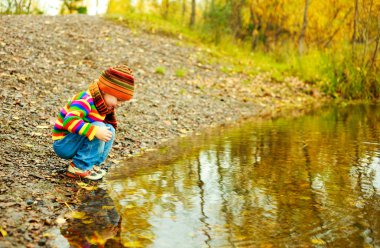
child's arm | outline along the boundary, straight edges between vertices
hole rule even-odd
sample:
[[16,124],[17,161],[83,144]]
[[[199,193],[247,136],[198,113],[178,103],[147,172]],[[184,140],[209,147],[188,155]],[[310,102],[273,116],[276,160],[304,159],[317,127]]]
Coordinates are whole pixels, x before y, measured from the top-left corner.
[[68,109],[66,109],[67,112],[63,120],[62,128],[70,132],[74,133],[88,137],[89,141],[93,139],[99,128],[99,127],[86,122],[82,119],[90,113],[91,107],[89,103],[83,99],[79,99],[81,100],[76,100],[72,101]]

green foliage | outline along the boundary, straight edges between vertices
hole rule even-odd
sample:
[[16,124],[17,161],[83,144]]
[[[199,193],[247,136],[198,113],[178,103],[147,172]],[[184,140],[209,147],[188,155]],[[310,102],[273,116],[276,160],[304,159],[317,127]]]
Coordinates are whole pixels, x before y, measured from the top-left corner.
[[77,12],[80,14],[87,14],[87,7],[83,6],[81,6],[77,8]]
[[36,7],[34,5],[32,0],[17,0],[19,1],[13,0],[8,0],[4,1],[0,1],[0,14],[33,14],[31,13],[37,14],[41,14],[41,11]]
[[204,24],[202,25],[201,38],[206,41],[210,42],[214,42],[218,44],[226,33],[230,33],[230,30],[228,28],[228,21],[231,15],[231,6],[229,1],[227,4],[222,4],[218,2],[213,1],[209,11],[204,13]]
[[83,6],[83,1],[81,0],[62,0],[63,2],[63,4],[60,12],[63,14],[70,13],[68,14],[76,13],[83,14],[87,14],[87,7],[85,6]]
[[166,70],[164,67],[160,66],[155,69],[155,73],[163,75],[165,74]]
[[182,68],[180,68],[176,70],[175,75],[180,78],[184,77],[184,75],[185,77],[187,73],[186,69]]

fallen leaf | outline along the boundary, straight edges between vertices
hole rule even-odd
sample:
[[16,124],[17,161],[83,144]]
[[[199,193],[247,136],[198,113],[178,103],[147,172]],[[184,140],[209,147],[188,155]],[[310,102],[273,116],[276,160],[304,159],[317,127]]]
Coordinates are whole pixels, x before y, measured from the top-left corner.
[[0,228],[0,232],[2,236],[2,237],[6,237],[7,236],[7,232],[1,227]]
[[52,233],[44,232],[46,233],[43,233],[42,237],[46,238],[54,236],[55,235],[50,234]]
[[86,220],[82,220],[82,223],[85,224],[89,224],[93,223],[93,220],[87,219]]
[[84,212],[74,211],[70,213],[70,217],[76,219],[84,219],[86,217],[86,213]]
[[89,185],[83,182],[77,182],[78,185],[82,188],[90,191],[93,190],[97,189],[97,186],[87,186]]
[[102,209],[106,210],[110,210],[114,208],[114,206],[102,206]]
[[132,241],[130,242],[124,242],[123,245],[127,247],[143,247],[141,243],[137,241]]
[[321,239],[316,238],[311,240],[312,244],[319,245],[323,245],[327,243],[325,241]]

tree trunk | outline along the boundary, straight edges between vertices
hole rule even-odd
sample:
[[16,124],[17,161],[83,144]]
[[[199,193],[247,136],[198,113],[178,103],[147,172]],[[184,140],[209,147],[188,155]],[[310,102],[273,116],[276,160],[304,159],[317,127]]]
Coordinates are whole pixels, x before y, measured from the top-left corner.
[[244,0],[232,0],[231,2],[232,6],[231,21],[231,27],[233,34],[234,38],[239,38],[241,35],[242,24],[241,11],[242,7],[244,4]]
[[356,53],[355,49],[357,36],[357,28],[358,12],[358,0],[355,0],[355,8],[354,19],[354,23],[352,41],[352,60],[354,60],[356,56],[355,53]]
[[184,19],[186,12],[187,7],[186,9],[187,5],[186,7],[187,1],[186,0],[182,0],[182,17],[184,21],[185,17]]
[[372,9],[373,5],[373,0],[371,0],[369,6],[369,11],[367,14],[367,18],[364,30],[363,29],[364,45],[364,49],[363,54],[361,67],[367,66],[369,61],[366,62],[367,56],[367,52],[368,46],[370,42],[369,32],[370,26]]
[[[342,30],[340,26],[335,29],[335,30],[330,36],[324,43],[323,46],[324,48],[328,47],[331,42],[338,32]],[[342,19],[344,21],[341,21],[343,26],[344,22],[350,14],[352,10],[352,8],[350,8]]]
[[375,63],[377,57],[378,49],[379,51],[380,35],[380,15],[379,13],[378,20],[378,30],[377,34],[375,47],[374,51],[372,55],[371,62],[369,69],[372,70],[373,67]]
[[169,0],[163,0],[162,3],[162,14],[164,19],[167,19],[168,18],[169,6]]
[[298,49],[299,51],[300,56],[303,52],[304,41],[307,25],[307,16],[309,4],[309,0],[305,0],[304,14],[303,19],[303,23],[300,34],[298,43],[299,43]]
[[193,27],[195,23],[196,9],[196,0],[192,0],[191,5],[191,14],[190,18],[189,27],[191,28]]
[[258,26],[255,20],[255,14],[253,4],[253,0],[252,1],[250,4],[250,22],[252,26],[251,35],[251,40],[252,38],[251,45],[251,49],[254,50],[256,48],[257,44],[257,32]]

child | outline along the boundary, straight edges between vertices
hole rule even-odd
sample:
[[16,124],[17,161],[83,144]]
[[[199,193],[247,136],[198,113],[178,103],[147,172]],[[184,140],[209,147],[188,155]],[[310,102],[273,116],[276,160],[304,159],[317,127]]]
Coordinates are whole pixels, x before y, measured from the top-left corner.
[[134,90],[134,78],[131,70],[125,65],[120,65],[115,67],[111,67],[103,72],[98,81],[90,84],[88,91],[83,91],[75,95],[61,110],[55,123],[52,134],[54,150],[59,157],[72,160],[68,167],[66,175],[73,178],[84,178],[92,180],[99,180],[105,175],[105,171],[100,168],[101,163],[105,161],[111,149],[115,136],[115,131],[117,127],[117,122],[115,116],[115,108],[119,106],[122,102],[130,100],[133,96]]

